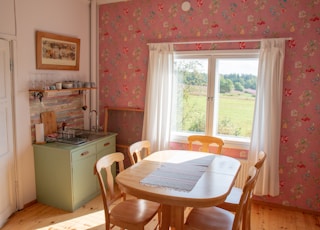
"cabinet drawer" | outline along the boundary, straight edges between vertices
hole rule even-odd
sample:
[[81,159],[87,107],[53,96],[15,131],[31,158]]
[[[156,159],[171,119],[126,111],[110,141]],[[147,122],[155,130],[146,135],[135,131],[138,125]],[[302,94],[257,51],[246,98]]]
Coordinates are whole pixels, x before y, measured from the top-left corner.
[[80,149],[76,151],[72,152],[72,162],[82,159],[84,159],[92,155],[96,154],[96,147],[95,145],[91,145],[84,148]]
[[97,152],[99,153],[101,151],[108,149],[110,149],[111,152],[113,152],[115,148],[115,138],[108,138],[106,139],[101,141],[97,143]]

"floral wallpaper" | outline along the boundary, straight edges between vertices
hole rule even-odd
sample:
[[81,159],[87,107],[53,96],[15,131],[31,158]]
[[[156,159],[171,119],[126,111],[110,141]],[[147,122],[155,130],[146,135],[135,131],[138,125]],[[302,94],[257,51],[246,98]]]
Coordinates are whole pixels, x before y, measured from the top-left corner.
[[[320,206],[320,77],[320,0],[189,0],[192,8],[188,11],[183,11],[181,5],[185,0],[132,0],[132,1],[101,5],[99,9],[99,54],[100,70],[99,74],[100,82],[100,112],[106,106],[144,108],[144,102],[148,61],[148,42],[185,41],[222,40],[237,40],[284,37],[289,37],[293,39],[286,42],[286,51],[284,76],[280,157],[280,195],[276,197],[255,197],[268,202],[319,212]],[[120,131],[131,134],[130,141],[141,138],[142,119],[131,119],[129,114],[117,116],[117,122]],[[244,41],[235,43],[197,44],[189,45],[186,49],[220,49],[231,48],[235,49],[258,48],[259,44]],[[121,122],[121,117],[125,118],[127,122]],[[176,49],[184,49],[187,47],[176,47]],[[241,156],[243,151],[237,150]],[[182,148],[182,143],[176,145]]]

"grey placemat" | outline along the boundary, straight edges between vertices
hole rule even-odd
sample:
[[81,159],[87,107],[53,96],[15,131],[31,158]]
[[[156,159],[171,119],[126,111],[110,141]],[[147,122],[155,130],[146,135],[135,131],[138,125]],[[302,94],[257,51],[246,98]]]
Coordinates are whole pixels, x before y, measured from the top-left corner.
[[200,178],[206,170],[214,158],[214,155],[208,156],[198,158],[193,160],[187,161],[180,163],[164,163],[158,168],[140,181],[143,184],[153,186],[170,188],[183,191],[191,191]]

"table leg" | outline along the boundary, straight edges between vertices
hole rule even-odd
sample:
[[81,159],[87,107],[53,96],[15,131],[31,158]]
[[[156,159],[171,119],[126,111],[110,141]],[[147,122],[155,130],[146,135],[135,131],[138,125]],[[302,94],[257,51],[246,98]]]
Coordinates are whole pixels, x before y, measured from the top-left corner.
[[[177,206],[163,205],[162,206],[162,219],[160,229],[163,230],[169,230],[167,229],[176,230],[181,230],[183,229],[184,221],[184,207]],[[171,225],[171,229],[170,227]]]
[[163,204],[161,208],[162,213],[161,217],[162,217],[160,229],[163,230],[168,230],[170,226],[171,212],[171,206],[167,205],[165,205]]
[[184,225],[184,207],[180,206],[172,206],[171,209],[171,230],[182,230]]

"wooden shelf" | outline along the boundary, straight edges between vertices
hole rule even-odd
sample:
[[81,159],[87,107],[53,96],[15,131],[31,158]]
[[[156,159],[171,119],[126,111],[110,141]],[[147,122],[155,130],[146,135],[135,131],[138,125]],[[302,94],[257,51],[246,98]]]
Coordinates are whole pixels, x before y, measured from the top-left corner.
[[105,111],[107,110],[111,110],[126,111],[140,112],[144,112],[144,110],[140,108],[124,107],[113,107],[105,106]]
[[33,89],[29,89],[29,92],[39,92],[43,93],[50,92],[54,92],[69,91],[78,91],[89,90],[96,89],[96,87],[91,87],[93,88],[72,88],[66,89],[56,90],[58,89],[53,90],[49,90]]
[[49,90],[33,89],[29,89],[29,92],[32,93],[33,93],[34,98],[38,98],[41,102],[44,95],[46,93],[53,93],[73,91],[79,91],[79,95],[80,94],[85,90],[93,90],[97,88],[95,87],[91,87],[93,88],[72,88],[57,90],[58,89],[53,90]]

